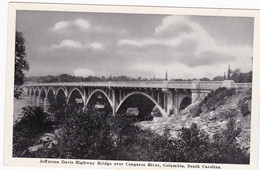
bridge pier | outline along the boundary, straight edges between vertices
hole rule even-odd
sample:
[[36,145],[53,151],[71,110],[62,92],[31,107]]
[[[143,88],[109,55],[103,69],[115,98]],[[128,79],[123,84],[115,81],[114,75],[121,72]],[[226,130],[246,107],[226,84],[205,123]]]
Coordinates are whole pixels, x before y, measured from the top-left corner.
[[49,110],[50,104],[48,98],[44,98],[43,103],[44,112],[47,112],[48,108]]
[[40,105],[40,96],[36,97],[36,106],[39,107]]
[[112,97],[112,115],[115,115],[116,113],[117,106],[116,103],[116,97],[115,90],[113,89],[111,89]]
[[166,112],[169,117],[171,114],[172,114],[174,106],[173,97],[173,92],[168,89],[162,89],[164,97],[163,106],[164,111]]
[[174,103],[173,102],[173,95],[172,91],[169,90],[165,93],[166,97],[166,103],[167,109],[166,107],[166,112],[168,115],[169,117],[172,113],[173,114]]
[[30,94],[26,97],[27,105],[32,105],[32,96]]

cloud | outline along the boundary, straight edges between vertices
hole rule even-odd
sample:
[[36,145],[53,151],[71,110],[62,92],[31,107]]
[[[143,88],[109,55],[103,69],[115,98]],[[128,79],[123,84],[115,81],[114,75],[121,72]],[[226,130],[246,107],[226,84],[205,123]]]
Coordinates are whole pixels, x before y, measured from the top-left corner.
[[85,77],[90,76],[94,76],[95,74],[92,70],[84,68],[78,68],[73,71],[74,76],[81,76]]
[[90,47],[96,50],[102,49],[102,45],[99,43],[92,43],[91,42]]
[[76,48],[82,48],[82,44],[79,42],[71,40],[66,39],[64,40],[59,44],[55,44],[51,46],[52,49],[56,49],[65,47]]
[[[58,44],[54,44],[50,46],[50,49],[54,49],[67,48],[73,48],[80,49],[80,51],[88,49],[92,49],[94,51],[103,49],[103,47],[101,43],[94,42],[92,43],[84,43],[86,44],[77,41],[66,39],[64,40],[63,40]],[[45,48],[47,48],[46,46]]]
[[58,31],[65,28],[69,25],[69,22],[65,21],[60,21],[62,22],[58,22],[54,25],[53,30],[54,31]]
[[73,24],[74,25],[80,28],[81,29],[85,29],[85,30],[89,28],[90,25],[89,22],[83,19],[76,19]]
[[[142,61],[157,60],[158,56],[162,60],[157,62],[162,64],[166,64],[170,62],[180,63],[190,68],[195,68],[198,66],[208,66],[219,65],[223,64],[226,65],[230,64],[235,66],[239,66],[243,71],[249,71],[251,68],[252,47],[248,45],[228,45],[218,41],[208,33],[206,29],[188,17],[176,16],[168,16],[163,18],[162,23],[154,29],[154,33],[149,37],[145,37],[141,39],[122,39],[117,42],[120,47],[124,47],[125,53],[131,53],[131,55],[140,58],[144,58]],[[145,55],[143,54],[145,51]]]
[[90,24],[87,20],[80,18],[77,19],[73,21],[61,21],[56,23],[51,30],[54,32],[55,32],[68,29],[73,29],[73,27],[75,27],[81,30],[81,31],[85,31],[89,29],[90,25]]
[[139,40],[135,40],[123,39],[119,40],[118,45],[126,45],[138,47],[142,47],[150,45],[160,45],[169,46],[173,47],[179,45],[181,43],[182,39],[166,40],[158,39],[154,39],[148,38],[150,39]]
[[161,36],[166,38],[169,37],[174,37],[183,35],[191,33],[194,31],[194,28],[199,27],[197,23],[191,22],[188,19],[188,17],[180,16],[168,16],[164,18],[161,25],[155,28],[155,32],[157,36]]

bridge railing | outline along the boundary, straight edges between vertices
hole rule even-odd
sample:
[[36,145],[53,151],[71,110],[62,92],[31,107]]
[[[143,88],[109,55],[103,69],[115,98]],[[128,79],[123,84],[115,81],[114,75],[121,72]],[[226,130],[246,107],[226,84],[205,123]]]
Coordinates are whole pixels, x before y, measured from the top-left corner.
[[191,89],[192,87],[192,81],[169,81],[168,83],[167,81],[168,87],[168,88],[172,88],[187,89]]
[[206,89],[204,90],[212,89],[216,89],[220,87],[225,87],[228,85],[228,87],[239,88],[252,88],[252,83],[236,83],[233,81],[228,81],[228,84],[225,84],[227,82],[223,81],[111,81],[107,82],[72,82],[52,83],[47,83],[27,84],[23,86],[70,86],[101,87],[118,87],[139,88],[160,88],[181,89]]
[[203,89],[216,89],[220,87],[222,87],[223,83],[223,81],[199,81],[199,83],[198,88]]
[[143,88],[159,88],[163,86],[163,82],[161,81],[114,81],[113,83],[112,81],[110,85],[113,87],[128,87]]
[[234,87],[235,85],[235,88],[252,88],[252,83],[235,83]]

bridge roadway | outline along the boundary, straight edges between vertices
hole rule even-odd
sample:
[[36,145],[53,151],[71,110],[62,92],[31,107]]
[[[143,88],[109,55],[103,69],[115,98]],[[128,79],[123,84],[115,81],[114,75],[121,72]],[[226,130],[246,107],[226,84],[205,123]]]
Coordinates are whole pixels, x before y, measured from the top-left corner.
[[46,83],[28,84],[24,85],[25,91],[32,105],[38,105],[43,102],[43,105],[47,105],[51,97],[56,98],[60,95],[65,96],[67,104],[72,100],[80,100],[76,99],[71,99],[72,93],[78,93],[84,107],[88,107],[89,102],[92,97],[99,93],[106,97],[112,108],[113,114],[116,114],[127,99],[135,95],[141,95],[146,97],[151,100],[160,111],[162,115],[166,117],[172,114],[176,114],[182,109],[202,98],[204,96],[211,91],[220,87],[233,88],[252,88],[252,83],[236,83],[232,80],[216,81],[200,81],[194,80],[196,81],[120,81],[98,82],[75,82],[53,83]]

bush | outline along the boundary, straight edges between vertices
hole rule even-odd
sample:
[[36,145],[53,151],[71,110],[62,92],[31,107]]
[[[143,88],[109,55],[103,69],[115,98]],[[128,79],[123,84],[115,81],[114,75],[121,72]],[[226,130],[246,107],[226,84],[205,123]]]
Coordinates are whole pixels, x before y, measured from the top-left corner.
[[113,142],[111,134],[111,130],[108,121],[107,117],[100,114],[89,114],[81,110],[71,112],[71,116],[66,120],[62,126],[64,146],[62,148],[65,150],[61,151],[61,158],[67,158],[74,159],[72,158],[83,159],[105,159],[110,153],[113,149]]
[[19,86],[15,86],[14,89],[14,96],[16,99],[20,99],[23,92],[23,89]]
[[251,98],[251,96],[249,97],[247,97],[242,100],[240,100],[239,104],[241,111],[242,115],[245,116],[249,115],[251,112],[249,108],[250,107],[252,106],[249,106],[249,103],[251,102],[249,102]]
[[170,139],[169,128],[165,129],[164,135],[157,135],[148,131],[144,131],[132,124],[137,120],[134,116],[119,115],[115,116],[89,113],[81,110],[72,111],[68,119],[62,124],[63,138],[63,144],[60,156],[61,158],[80,159],[93,159],[116,160],[145,161],[181,162],[217,163],[249,163],[249,156],[239,148],[236,142],[236,138],[242,130],[235,127],[235,122],[231,118],[227,125],[227,128],[220,133],[214,136],[214,142],[211,141],[206,133],[198,128],[196,124],[192,124],[190,128],[182,128],[179,133],[178,139]]
[[214,136],[214,141],[212,145],[213,152],[215,153],[213,159],[214,162],[219,163],[228,163],[245,164],[249,164],[249,155],[247,155],[244,151],[240,149],[236,140],[236,139],[241,132],[241,128],[237,128],[235,125],[235,120],[231,118],[227,124],[227,128],[222,132]]
[[199,130],[196,124],[193,123],[190,128],[182,128],[179,134],[179,138],[175,143],[175,148],[177,156],[175,161],[180,162],[202,162],[206,163],[210,162],[210,144],[210,140],[208,136],[202,131]]
[[[182,128],[179,133],[178,139],[170,139],[170,129],[166,127],[163,135],[158,135],[149,131],[145,131],[133,125],[138,120],[135,116],[119,115],[114,116],[105,114],[96,114],[85,111],[79,107],[72,107],[64,105],[59,107],[54,105],[51,109],[53,109],[56,118],[60,124],[61,137],[60,142],[61,147],[55,149],[58,158],[83,159],[123,160],[136,161],[151,161],[174,162],[188,162],[211,163],[249,163],[249,155],[239,148],[236,139],[242,129],[236,128],[234,119],[230,119],[225,130],[215,135],[212,142],[206,133],[198,128],[196,124],[192,124],[190,128]],[[44,113],[42,108],[36,107],[28,107],[24,109],[24,116],[20,122],[14,128],[14,156],[22,156],[22,151],[36,141],[38,135],[40,135],[51,127],[46,113]],[[206,99],[206,103],[211,102],[213,94]],[[48,156],[49,152],[42,151],[42,156]],[[67,118],[62,118],[63,114]]]
[[23,108],[22,112],[23,116],[20,121],[15,124],[13,128],[13,156],[16,157],[20,157],[27,156],[24,154],[28,146],[30,146],[36,142],[39,135],[50,130],[52,127],[52,122],[51,122],[47,119],[48,117],[47,113],[44,112],[42,107],[36,107],[28,106]]

